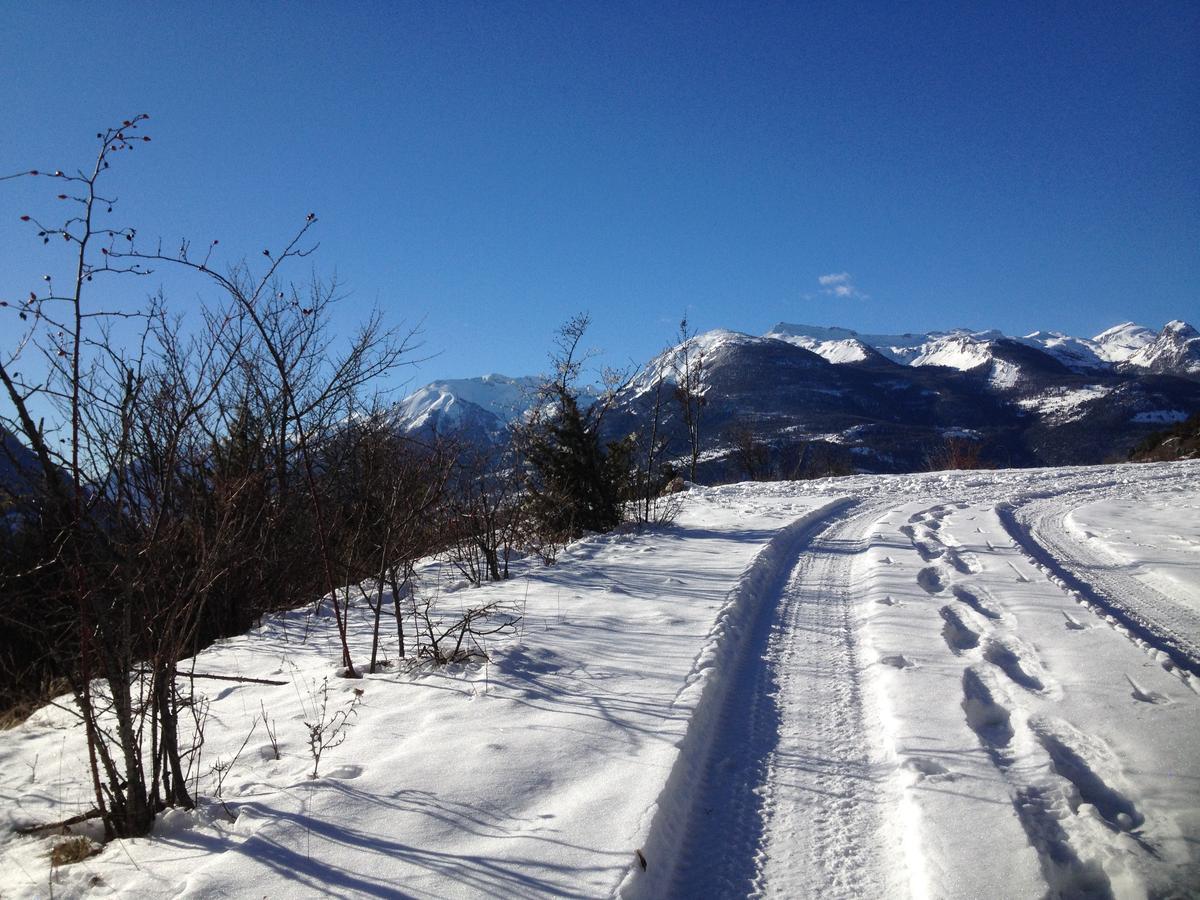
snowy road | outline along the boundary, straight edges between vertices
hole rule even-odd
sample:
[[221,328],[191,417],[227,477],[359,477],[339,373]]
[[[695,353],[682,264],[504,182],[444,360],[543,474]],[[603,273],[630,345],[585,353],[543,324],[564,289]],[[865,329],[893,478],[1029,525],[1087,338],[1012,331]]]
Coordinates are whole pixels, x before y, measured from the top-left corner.
[[[533,897],[1183,897],[1200,895],[1200,682],[1200,465],[1187,463],[1026,471],[937,473],[712,488],[692,493],[678,525],[665,531],[593,537],[568,548],[556,566],[483,589],[526,615],[520,637],[490,648],[489,666],[388,672],[363,679],[364,703],[351,733],[311,780],[301,730],[315,688],[338,664],[332,622],[300,612],[204,651],[203,671],[286,679],[285,687],[236,686],[210,695],[204,766],[194,773],[199,794],[212,794],[210,762],[230,759],[253,736],[225,783],[224,802],[168,814],[151,838],[123,842],[76,866],[48,869],[48,839],[0,835],[0,897],[58,896]],[[87,808],[83,746],[69,712],[48,708],[0,738],[0,823],[47,821]],[[253,734],[267,709],[282,737],[279,759]],[[370,645],[365,606],[353,617],[356,653]],[[339,699],[357,685],[329,679]]]
[[1013,493],[964,480],[932,504],[926,496],[869,497],[812,525],[786,585],[773,600],[741,665],[714,736],[668,893],[676,897],[1046,896],[1063,897],[1168,896],[1200,889],[1195,839],[1200,825],[1200,772],[1193,750],[1200,733],[1194,650],[1200,631],[1192,594],[1200,580],[1193,536],[1179,525],[1114,566],[1095,547],[1081,546],[1065,522],[1080,508],[1112,525],[1115,505],[1133,532],[1154,510],[1188,508],[1196,496],[1179,479],[1145,480],[1132,489],[1100,474],[1061,483],[1052,498],[1030,483]]
[[[820,886],[823,897],[886,896],[893,873],[886,871],[878,843],[884,832],[883,786],[870,747],[872,733],[864,719],[861,671],[850,588],[852,560],[867,547],[862,535],[879,511],[875,505],[840,510],[813,527],[776,604],[760,624],[756,652],[748,656],[727,705],[693,813],[695,823],[683,853],[672,891],[679,898],[711,895],[744,896],[763,892],[783,896],[801,896],[807,883]],[[738,835],[742,845],[735,853],[729,836]]]

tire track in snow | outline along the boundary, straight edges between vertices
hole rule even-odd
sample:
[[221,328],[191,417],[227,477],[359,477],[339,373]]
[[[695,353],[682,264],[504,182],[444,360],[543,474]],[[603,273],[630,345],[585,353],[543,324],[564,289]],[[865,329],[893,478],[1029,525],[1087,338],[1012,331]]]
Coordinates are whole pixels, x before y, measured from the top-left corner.
[[849,584],[852,558],[864,548],[863,531],[879,517],[880,505],[824,521],[812,534],[801,551],[772,616],[764,616],[723,711],[718,736],[697,793],[697,802],[669,896],[680,897],[804,896],[853,897],[890,895],[899,867],[886,864],[876,838],[882,819],[880,775],[870,756]]
[[[1062,588],[1096,611],[1100,616],[1119,625],[1133,638],[1151,650],[1163,653],[1174,666],[1200,679],[1200,646],[1189,635],[1200,633],[1200,623],[1192,613],[1168,601],[1151,588],[1109,567],[1081,562],[1085,549],[1066,535],[1060,519],[1068,509],[1060,501],[1055,505],[1035,501],[1018,508],[1002,503],[995,508],[1007,532],[1024,554]],[[1091,499],[1091,494],[1085,494],[1076,501],[1080,506]],[[1178,620],[1179,627],[1171,627]],[[1069,564],[1063,560],[1076,560]]]
[[[763,659],[772,637],[777,609],[793,564],[817,534],[845,516],[857,501],[842,497],[808,513],[776,533],[739,578],[674,704],[686,715],[690,707],[690,722],[664,789],[653,807],[640,870],[633,869],[617,890],[623,898],[659,898],[672,895],[694,896],[674,886],[690,878],[702,884],[704,896],[746,896],[753,878],[755,855],[763,830],[763,796],[756,788],[761,784],[767,755],[779,727]],[[696,871],[706,865],[706,881]]]

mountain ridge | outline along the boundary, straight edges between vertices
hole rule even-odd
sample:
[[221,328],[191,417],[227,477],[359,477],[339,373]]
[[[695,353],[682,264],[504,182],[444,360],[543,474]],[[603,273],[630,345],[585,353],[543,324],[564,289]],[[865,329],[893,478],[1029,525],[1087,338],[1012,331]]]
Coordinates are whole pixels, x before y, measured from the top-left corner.
[[[1011,337],[998,330],[951,329],[921,333],[868,334],[841,327],[779,323],[762,336],[718,328],[691,337],[687,345],[693,359],[703,359],[706,402],[704,454],[711,478],[730,478],[732,446],[749,435],[777,456],[780,475],[791,473],[816,445],[845,468],[863,471],[909,471],[927,467],[947,440],[968,438],[984,445],[986,462],[996,465],[1031,465],[1099,462],[1122,457],[1149,433],[1200,409],[1200,333],[1178,319],[1157,332],[1127,321],[1086,339],[1046,330]],[[503,442],[509,424],[531,406],[539,378],[492,375],[433,382],[405,398],[395,409],[403,430],[456,435],[472,443],[494,447]],[[649,360],[614,399],[607,421],[607,438],[620,438],[649,421],[657,384],[673,389],[679,344]],[[683,423],[670,393],[660,406],[661,426],[681,454]]]

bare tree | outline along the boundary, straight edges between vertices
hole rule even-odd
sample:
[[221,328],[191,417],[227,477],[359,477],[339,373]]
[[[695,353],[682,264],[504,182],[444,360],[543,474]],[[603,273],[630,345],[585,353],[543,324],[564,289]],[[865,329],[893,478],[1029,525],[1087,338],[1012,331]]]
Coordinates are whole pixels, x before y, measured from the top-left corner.
[[[37,650],[20,664],[68,680],[86,736],[96,815],[110,836],[144,835],[162,806],[190,806],[186,758],[202,741],[192,676],[179,663],[214,637],[244,625],[245,614],[311,597],[315,571],[302,547],[315,545],[327,595],[333,599],[347,672],[353,675],[338,579],[358,570],[334,553],[367,525],[328,516],[328,448],[370,382],[403,361],[413,335],[388,331],[376,315],[336,354],[327,321],[338,288],[315,278],[300,286],[281,282],[283,264],[312,252],[302,244],[316,219],[311,215],[281,253],[262,252],[266,261],[256,274],[244,263],[217,274],[212,264],[217,240],[197,259],[186,241],[173,253],[140,250],[135,229],[99,226],[114,204],[100,186],[115,156],[149,140],[138,131],[148,117],[140,115],[98,134],[98,156],[87,172],[31,171],[24,177],[51,178],[61,185],[57,200],[73,209],[61,225],[47,225],[42,217],[23,216],[43,241],[60,240],[72,253],[72,277],[62,289],[51,275],[20,304],[4,304],[13,337],[0,356],[0,381],[9,411],[0,411],[0,428],[29,448],[22,485],[5,498],[17,537],[0,557],[0,619],[21,623],[21,637]],[[150,262],[171,263],[204,276],[220,288],[221,302],[205,305],[190,326],[168,313],[161,295],[138,309],[102,308],[91,303],[90,286],[115,275],[148,275]],[[138,324],[131,349],[117,343],[112,323]],[[268,598],[246,605],[247,594]]]
[[653,382],[649,392],[652,398],[648,423],[639,428],[631,435],[636,467],[631,485],[633,517],[637,525],[654,524],[669,524],[678,512],[681,501],[678,496],[665,494],[666,486],[676,477],[675,468],[667,461],[669,445],[667,434],[663,426],[666,372],[662,364],[645,376]]
[[446,512],[449,521],[446,531],[450,561],[476,586],[484,580],[499,581],[509,578],[509,565],[523,530],[523,513],[514,454],[511,448],[501,451],[490,451],[479,447],[461,450],[451,481]]
[[703,351],[696,340],[696,332],[690,328],[686,315],[680,322],[678,334],[678,345],[673,358],[675,389],[675,397],[680,407],[689,445],[689,479],[694,481],[701,447],[701,423],[703,410],[706,405],[705,363]]
[[756,436],[750,421],[739,419],[728,430],[728,436],[732,444],[732,456],[747,479],[753,481],[766,480],[770,475],[770,448]]

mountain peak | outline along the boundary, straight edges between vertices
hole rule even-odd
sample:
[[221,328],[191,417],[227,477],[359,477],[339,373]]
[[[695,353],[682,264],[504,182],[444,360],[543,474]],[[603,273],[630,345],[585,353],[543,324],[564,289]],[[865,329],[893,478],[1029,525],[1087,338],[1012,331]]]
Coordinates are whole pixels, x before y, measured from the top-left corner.
[[1162,334],[1169,334],[1186,339],[1188,339],[1200,336],[1200,332],[1183,320],[1172,320],[1164,326]]

